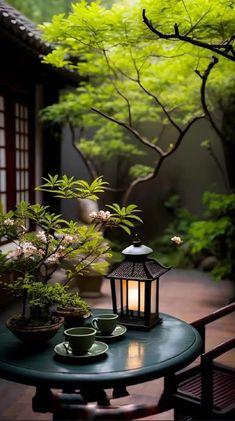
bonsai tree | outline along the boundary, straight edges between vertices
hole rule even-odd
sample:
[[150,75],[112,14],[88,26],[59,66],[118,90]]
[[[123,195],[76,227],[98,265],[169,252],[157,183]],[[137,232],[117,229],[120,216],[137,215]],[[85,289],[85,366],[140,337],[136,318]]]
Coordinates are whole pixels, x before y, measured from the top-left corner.
[[[96,215],[90,216],[93,222],[88,226],[82,225],[75,221],[64,220],[61,216],[50,211],[47,206],[36,204],[32,205],[23,201],[14,209],[5,213],[0,213],[0,237],[14,244],[13,249],[5,253],[0,252],[0,274],[14,273],[13,281],[3,285],[22,298],[22,313],[16,320],[22,324],[47,323],[53,321],[50,308],[54,303],[63,305],[66,301],[79,304],[84,309],[88,308],[78,296],[74,296],[68,289],[69,283],[75,274],[84,274],[90,267],[101,273],[105,273],[108,263],[104,261],[100,264],[100,258],[110,255],[110,248],[107,242],[103,241],[102,226],[120,227],[129,233],[135,222],[141,222],[140,217],[136,215],[139,211],[135,205],[130,205],[126,208],[120,208],[118,204],[108,205],[111,211],[101,211]],[[56,176],[51,176],[37,189],[50,191],[58,197],[68,198],[89,198],[96,201],[99,194],[104,191],[106,184],[100,177],[89,185],[87,182],[64,176],[60,178]],[[68,277],[64,284],[50,283],[51,277],[62,264],[65,259],[76,257],[76,263],[68,270]],[[24,225],[32,222],[36,229],[30,233]]]
[[[82,80],[78,88],[63,95],[60,103],[44,109],[43,119],[70,125],[73,144],[83,160],[92,178],[100,174],[100,166],[109,159],[115,158],[119,176],[115,179],[117,190],[123,191],[122,200],[123,204],[128,203],[131,193],[136,186],[156,178],[165,160],[175,153],[194,124],[203,119],[209,120],[218,134],[219,128],[214,122],[211,112],[220,105],[226,106],[226,96],[233,86],[232,62],[224,60],[222,56],[219,63],[215,50],[213,56],[193,46],[183,43],[179,47],[176,42],[157,38],[155,32],[150,29],[160,22],[163,29],[171,24],[171,6],[173,15],[177,16],[184,29],[192,32],[206,18],[203,35],[209,34],[206,29],[211,22],[212,29],[225,22],[224,37],[230,39],[231,21],[229,3],[224,4],[223,12],[219,13],[220,1],[204,14],[204,2],[198,0],[189,13],[185,3],[161,1],[155,3],[149,0],[139,0],[133,4],[122,1],[106,7],[104,2],[96,1],[88,2],[84,0],[72,6],[72,10],[67,17],[62,14],[54,16],[51,22],[40,26],[46,40],[54,45],[54,50],[44,58],[45,62],[59,67],[66,65],[79,74]],[[145,154],[149,155],[150,164],[146,165]],[[149,124],[151,124],[153,134],[149,135]],[[146,17],[151,17],[151,25],[145,25],[149,22]],[[141,14],[145,8],[144,21]],[[91,132],[85,132],[89,126]]]

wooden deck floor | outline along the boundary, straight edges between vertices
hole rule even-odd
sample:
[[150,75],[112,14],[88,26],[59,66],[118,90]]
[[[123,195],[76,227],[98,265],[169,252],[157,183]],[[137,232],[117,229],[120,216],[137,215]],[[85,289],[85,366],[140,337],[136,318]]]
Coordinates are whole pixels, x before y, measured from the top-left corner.
[[[207,275],[207,274],[192,270],[173,270],[161,278],[160,283],[160,311],[167,313],[189,322],[199,318],[219,308],[228,303],[232,293],[232,286],[229,281],[225,281],[218,283],[213,282]],[[31,408],[31,400],[34,394],[34,388],[10,382],[4,380],[0,380],[0,420],[52,420],[51,414],[44,414],[34,413]],[[160,397],[163,384],[161,379],[156,380],[128,388],[130,395],[127,402],[153,402]],[[235,334],[235,313],[210,326],[208,330],[208,347],[216,343],[218,336],[223,341]],[[109,282],[105,279],[102,289],[102,297],[88,300],[93,307],[102,308],[111,308],[111,303]],[[157,416],[145,418],[145,420],[172,420],[173,416],[171,410]],[[226,354],[223,362],[228,362],[235,367],[235,351]],[[9,308],[0,314],[0,320],[4,321],[12,309]],[[123,398],[116,401],[117,404],[123,402]]]

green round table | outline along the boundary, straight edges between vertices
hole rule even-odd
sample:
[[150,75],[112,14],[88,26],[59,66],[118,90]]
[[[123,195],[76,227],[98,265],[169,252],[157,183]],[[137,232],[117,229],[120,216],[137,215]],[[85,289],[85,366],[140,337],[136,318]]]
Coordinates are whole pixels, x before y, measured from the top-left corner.
[[[53,411],[51,401],[51,389],[62,389],[64,396],[74,395],[74,391],[78,389],[86,395],[86,400],[89,394],[91,400],[96,400],[101,404],[105,404],[105,389],[114,389],[116,396],[120,396],[127,386],[137,384],[159,378],[175,372],[193,362],[199,355],[202,349],[202,340],[196,329],[189,324],[168,314],[161,314],[162,321],[150,331],[145,331],[130,329],[122,336],[113,341],[107,342],[109,347],[106,353],[91,359],[72,360],[57,355],[54,350],[55,345],[64,341],[63,328],[56,335],[45,347],[38,349],[31,349],[25,346],[4,326],[0,326],[0,376],[4,379],[23,384],[35,386],[37,391],[33,401],[33,410],[41,412]],[[102,312],[110,312],[110,310],[94,309],[93,315]]]

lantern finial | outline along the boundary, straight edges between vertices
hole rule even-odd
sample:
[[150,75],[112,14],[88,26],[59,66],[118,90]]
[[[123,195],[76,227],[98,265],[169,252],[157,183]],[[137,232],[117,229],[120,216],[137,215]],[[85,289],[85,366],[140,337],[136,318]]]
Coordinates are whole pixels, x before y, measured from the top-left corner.
[[137,234],[135,234],[135,236],[133,240],[131,245],[122,250],[122,254],[123,254],[126,256],[143,256],[143,258],[152,253],[153,251],[151,248],[146,246],[142,244]]
[[137,234],[135,234],[133,242],[133,244],[135,247],[139,247],[141,245],[141,241]]

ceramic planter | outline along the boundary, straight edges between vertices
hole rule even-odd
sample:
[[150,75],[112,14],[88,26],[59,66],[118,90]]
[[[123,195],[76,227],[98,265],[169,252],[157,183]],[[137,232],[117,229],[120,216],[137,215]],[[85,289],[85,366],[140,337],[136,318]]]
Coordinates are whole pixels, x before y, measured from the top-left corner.
[[30,346],[38,346],[43,344],[50,340],[57,332],[64,323],[64,318],[62,317],[53,316],[52,323],[47,325],[38,326],[34,326],[20,325],[16,323],[16,318],[17,317],[13,316],[7,320],[6,323],[7,328],[21,341],[25,343]]

